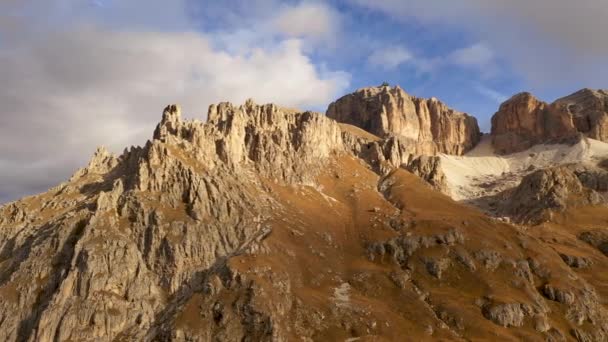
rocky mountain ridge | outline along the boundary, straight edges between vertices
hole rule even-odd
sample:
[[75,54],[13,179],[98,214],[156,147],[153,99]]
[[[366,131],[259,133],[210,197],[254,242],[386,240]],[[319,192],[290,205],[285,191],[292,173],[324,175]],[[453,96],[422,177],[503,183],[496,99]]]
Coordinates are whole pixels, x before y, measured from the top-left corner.
[[561,98],[550,104],[540,101],[529,93],[519,93],[501,105],[499,111],[492,117],[492,132],[493,144],[499,153],[506,154],[522,151],[540,143],[572,141],[582,136],[601,141],[608,141],[608,92],[600,90],[583,89],[571,95]]
[[[180,341],[400,340],[406,335],[417,340],[560,340],[601,341],[608,339],[608,281],[606,277],[608,236],[601,196],[608,184],[599,159],[592,165],[576,165],[529,171],[518,188],[509,189],[515,202],[503,210],[525,223],[539,211],[544,219],[532,229],[503,222],[446,196],[454,190],[449,158],[473,160],[462,153],[478,147],[479,131],[474,120],[435,101],[411,98],[398,88],[383,87],[358,93],[332,105],[331,115],[295,111],[248,101],[239,107],[226,103],[211,106],[206,121],[183,121],[178,105],[167,106],[151,140],[118,156],[98,148],[88,166],[76,172],[70,180],[46,192],[0,207],[0,339],[8,341]],[[343,115],[370,101],[369,121],[356,119],[350,126]],[[532,211],[531,215],[515,207],[519,204]],[[555,206],[533,206],[541,200]],[[410,126],[408,119],[416,117],[417,123]],[[342,116],[340,124],[330,116]]]
[[382,86],[373,88],[364,88],[337,100],[328,107],[327,116],[339,122],[351,124],[380,137],[387,137],[391,136],[403,140],[410,149],[410,153],[421,155],[432,155],[438,153],[461,155],[471,149],[479,142],[480,133],[476,118],[463,113],[457,112],[435,98],[424,99],[411,96],[399,87]]
[[[360,89],[337,100],[328,107],[326,115],[339,122],[356,126],[376,136],[384,138],[391,137],[402,140],[411,154],[424,155],[446,154],[451,155],[463,155],[474,148],[480,141],[481,135],[477,120],[473,117],[450,108],[436,98],[424,99],[411,96],[399,87],[382,86]],[[604,90],[594,90],[586,88],[559,99],[550,104],[542,101],[527,92],[517,94],[502,104],[492,118],[491,136],[493,146],[498,154],[509,154],[522,151],[539,144],[575,143],[584,137],[601,141],[608,141],[608,132],[605,121],[608,120],[608,92]]]

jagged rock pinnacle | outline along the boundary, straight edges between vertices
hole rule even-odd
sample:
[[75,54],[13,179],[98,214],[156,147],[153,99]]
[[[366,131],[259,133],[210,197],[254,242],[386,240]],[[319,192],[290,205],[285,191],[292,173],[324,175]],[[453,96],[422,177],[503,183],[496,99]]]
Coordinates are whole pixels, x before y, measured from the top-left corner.
[[181,108],[177,104],[172,104],[164,108],[162,119],[157,127],[154,133],[154,140],[164,140],[168,134],[175,134],[181,122]]
[[99,146],[94,153],[86,167],[78,170],[71,178],[70,181],[75,181],[75,180],[88,174],[95,173],[100,174],[108,172],[118,164],[118,159],[115,155],[111,153],[103,146]]

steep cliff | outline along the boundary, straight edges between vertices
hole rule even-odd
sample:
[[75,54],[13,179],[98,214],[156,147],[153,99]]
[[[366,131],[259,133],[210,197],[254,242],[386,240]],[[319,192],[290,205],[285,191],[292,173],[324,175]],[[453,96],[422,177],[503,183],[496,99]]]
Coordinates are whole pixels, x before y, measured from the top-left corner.
[[382,138],[394,136],[405,142],[410,153],[422,155],[432,155],[438,153],[461,155],[471,149],[479,142],[480,136],[479,128],[475,118],[451,109],[435,98],[429,99],[416,98],[408,94],[399,87],[378,87],[361,89],[352,94],[347,95],[337,100],[328,107],[327,116],[339,122],[354,125]]
[[546,143],[573,142],[580,134],[601,141],[608,141],[608,93],[603,90],[596,90],[584,89],[580,91],[549,104],[539,100],[529,93],[517,94],[501,105],[498,111],[492,118],[492,137],[494,146],[499,153],[506,154],[522,151],[537,144]]
[[529,93],[521,93],[514,96],[500,106],[499,110],[492,118],[492,133],[493,144],[498,153],[504,154],[522,151],[538,144],[550,142],[558,143],[577,136],[577,132],[568,114],[558,110],[553,106],[539,100]]
[[555,101],[554,105],[562,112],[568,113],[572,117],[574,125],[579,132],[583,133],[590,138],[602,141],[608,141],[608,91],[604,90],[594,90],[586,88],[575,93]]
[[376,136],[371,134],[356,127],[346,124],[341,124],[343,141],[347,150],[368,164],[376,172],[381,175],[387,175],[396,169],[401,168],[405,169],[424,180],[434,188],[448,195],[451,195],[441,164],[441,159],[436,156],[431,156],[412,154],[411,146],[408,141],[402,138],[393,136],[385,139],[381,139]]

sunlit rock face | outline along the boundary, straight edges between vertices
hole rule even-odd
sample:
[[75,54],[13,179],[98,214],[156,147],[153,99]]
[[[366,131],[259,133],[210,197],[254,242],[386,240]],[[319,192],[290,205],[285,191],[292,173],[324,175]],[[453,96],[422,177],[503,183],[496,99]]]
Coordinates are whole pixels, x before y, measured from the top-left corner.
[[210,106],[207,123],[182,120],[179,105],[167,106],[151,140],[143,147],[131,148],[118,157],[101,148],[96,151],[88,166],[76,172],[71,179],[46,193],[14,202],[0,208],[0,242],[3,264],[0,270],[0,280],[5,286],[0,292],[0,340],[7,341],[97,340],[110,341],[132,328],[141,331],[151,328],[160,311],[171,305],[168,298],[178,295],[199,271],[208,269],[221,257],[250,245],[252,239],[268,232],[261,222],[272,214],[276,202],[263,184],[269,182],[286,185],[311,184],[332,155],[340,154],[344,148],[339,125],[322,114],[284,110],[273,104],[257,105],[249,101],[241,107],[226,103]]
[[608,139],[608,91],[604,90],[594,90],[586,88],[575,93],[555,101],[553,105],[563,112],[567,113],[572,116],[573,123],[577,130],[590,138],[606,142]]
[[461,155],[474,147],[480,141],[480,133],[476,118],[451,109],[435,98],[424,99],[411,96],[399,87],[382,86],[362,89],[341,98],[330,105],[327,111],[327,116],[339,122],[354,125],[380,137],[395,136],[407,142],[411,153],[430,155],[438,153]]
[[602,141],[608,141],[608,93],[603,90],[584,89],[573,94],[549,104],[539,100],[530,93],[519,93],[501,105],[498,111],[492,118],[492,133],[493,145],[498,153],[507,154],[525,150],[537,144],[548,143],[575,142],[579,136],[583,136]]

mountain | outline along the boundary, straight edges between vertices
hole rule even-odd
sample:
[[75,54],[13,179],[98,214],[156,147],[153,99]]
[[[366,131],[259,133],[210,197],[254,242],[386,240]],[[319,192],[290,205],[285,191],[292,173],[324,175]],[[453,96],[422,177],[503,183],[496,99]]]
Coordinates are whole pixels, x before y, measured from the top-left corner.
[[341,98],[330,105],[327,111],[327,116],[339,122],[354,125],[380,137],[395,136],[407,142],[411,152],[417,154],[432,154],[441,153],[461,155],[473,148],[479,141],[480,133],[477,121],[474,117],[451,109],[435,98],[424,99],[411,96],[399,87],[382,86],[362,89]]
[[[327,115],[247,102],[239,107],[225,102],[210,107],[206,122],[182,120],[178,105],[167,106],[150,142],[116,156],[100,147],[86,167],[52,190],[0,206],[0,340],[11,341],[256,341],[549,340],[607,341],[608,337],[608,228],[608,207],[602,204],[608,181],[605,169],[608,145],[584,136],[573,145],[541,145],[507,156],[494,153],[491,136],[480,139],[475,120],[435,101],[414,99],[398,88],[378,87],[357,92],[330,105]],[[348,119],[348,115],[367,115],[369,119]]]
[[574,140],[580,135],[606,142],[608,141],[608,91],[584,89],[571,95],[557,100],[550,105],[539,100],[529,93],[519,93],[501,105],[499,111],[492,117],[492,131],[493,145],[499,153],[507,154],[522,151],[540,143]]

